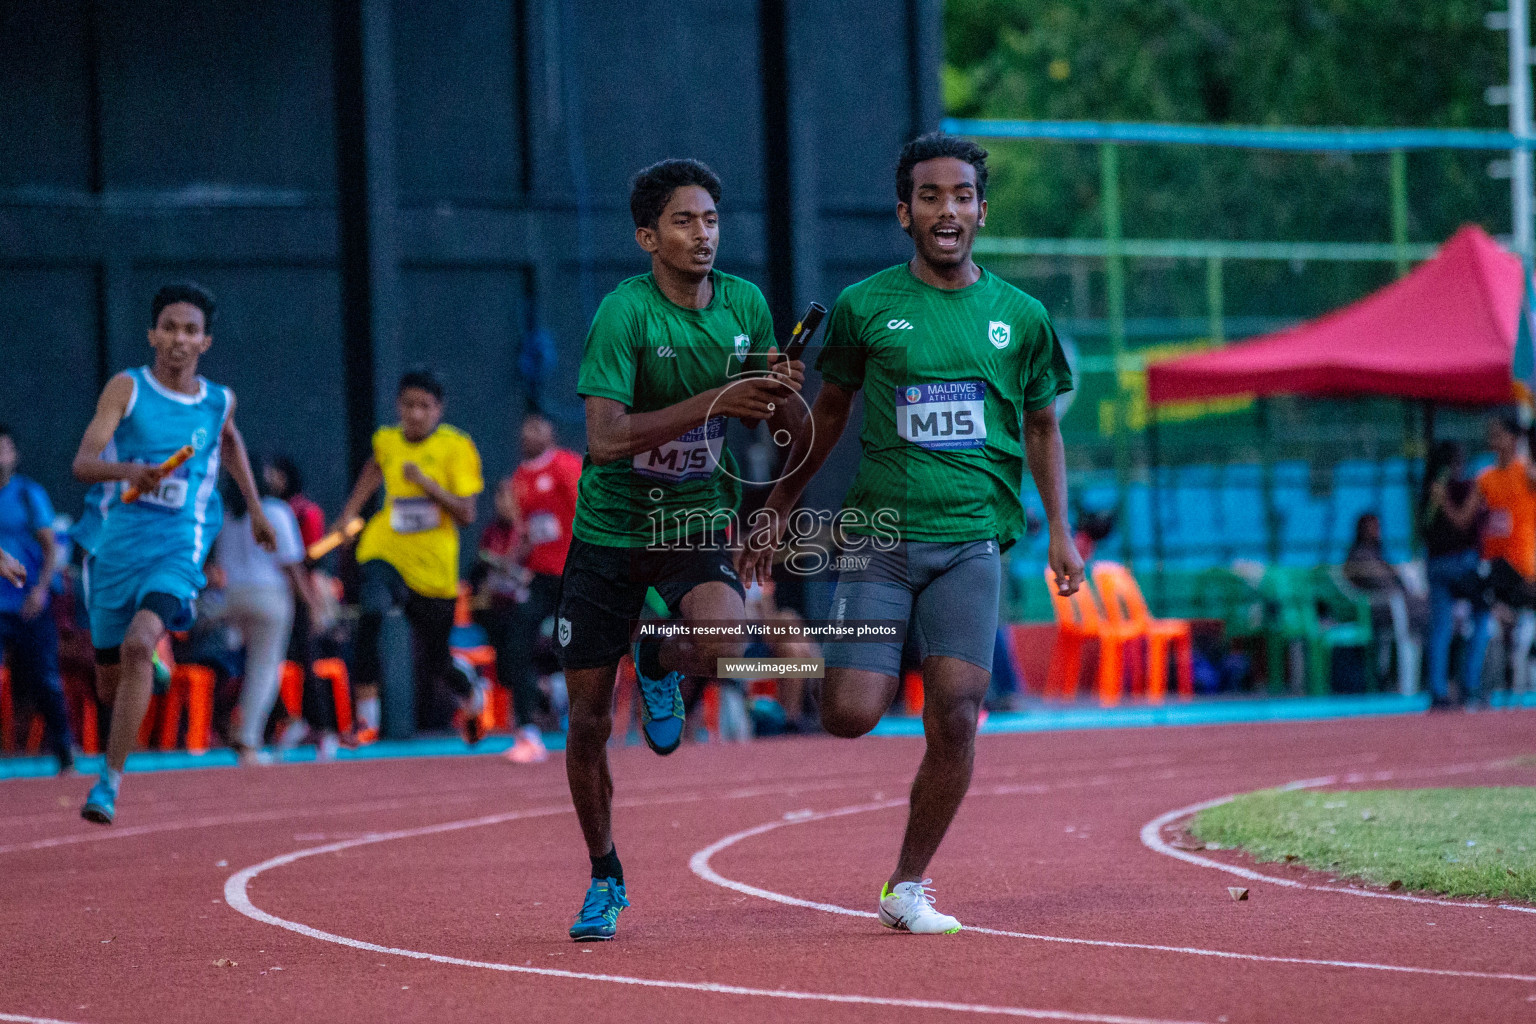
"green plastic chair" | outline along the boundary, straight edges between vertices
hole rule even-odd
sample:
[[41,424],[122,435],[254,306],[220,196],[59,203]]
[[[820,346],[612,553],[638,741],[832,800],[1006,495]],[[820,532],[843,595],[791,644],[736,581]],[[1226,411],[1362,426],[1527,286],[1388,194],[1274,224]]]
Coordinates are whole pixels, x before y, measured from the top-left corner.
[[1331,692],[1332,653],[1339,648],[1361,648],[1366,688],[1374,691],[1375,685],[1369,655],[1372,639],[1369,603],[1343,591],[1328,568],[1300,569],[1274,567],[1265,572],[1262,588],[1269,606],[1271,641],[1268,654],[1271,693],[1281,692],[1284,679],[1284,653],[1290,642],[1300,641],[1306,649],[1306,688],[1309,695],[1320,696]]

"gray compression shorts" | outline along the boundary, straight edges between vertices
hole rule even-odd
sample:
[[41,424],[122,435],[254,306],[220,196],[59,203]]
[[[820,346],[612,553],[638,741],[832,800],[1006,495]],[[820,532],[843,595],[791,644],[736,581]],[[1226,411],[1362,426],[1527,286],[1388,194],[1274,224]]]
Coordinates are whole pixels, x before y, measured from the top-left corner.
[[[956,658],[991,671],[997,627],[1001,584],[1001,556],[995,539],[958,543],[900,542],[893,551],[880,551],[868,546],[854,554],[870,556],[864,568],[841,572],[833,595],[830,617],[834,620],[894,620],[909,623],[921,658],[940,656]],[[901,642],[860,641],[825,643],[826,666],[873,671],[896,677],[900,673],[902,650]]]

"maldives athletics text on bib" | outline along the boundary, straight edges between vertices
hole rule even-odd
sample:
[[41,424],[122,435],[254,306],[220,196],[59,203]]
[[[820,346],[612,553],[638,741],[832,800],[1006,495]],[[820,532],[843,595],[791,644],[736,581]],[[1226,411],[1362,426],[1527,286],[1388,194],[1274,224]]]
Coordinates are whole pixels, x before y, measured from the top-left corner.
[[948,450],[984,447],[986,439],[985,402],[987,385],[979,380],[904,386],[898,388],[896,395],[896,417],[898,436],[929,450]]

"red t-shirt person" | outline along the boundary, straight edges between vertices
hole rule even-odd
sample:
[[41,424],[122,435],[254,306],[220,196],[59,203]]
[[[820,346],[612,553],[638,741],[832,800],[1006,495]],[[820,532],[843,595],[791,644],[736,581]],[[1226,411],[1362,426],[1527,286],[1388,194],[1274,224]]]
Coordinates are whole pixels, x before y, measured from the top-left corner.
[[577,502],[577,487],[582,467],[582,457],[569,450],[553,447],[536,457],[522,463],[501,486],[511,487],[532,546],[525,562],[526,568],[537,574],[557,576],[562,573],[572,536],[571,529]]

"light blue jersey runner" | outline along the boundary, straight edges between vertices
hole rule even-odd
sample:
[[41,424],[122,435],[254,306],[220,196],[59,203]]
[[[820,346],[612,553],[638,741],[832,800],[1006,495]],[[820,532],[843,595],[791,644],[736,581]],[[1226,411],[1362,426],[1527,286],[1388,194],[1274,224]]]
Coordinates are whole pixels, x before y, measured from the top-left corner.
[[[190,443],[195,455],[163,479],[157,489],[126,505],[120,498],[130,484],[120,481],[93,488],[87,514],[88,588],[94,644],[108,647],[118,619],[131,615],[146,592],[164,592],[190,603],[206,583],[201,567],[222,524],[222,504],[217,490],[221,435],[233,401],[230,390],[199,377],[197,394],[181,394],[162,385],[147,366],[126,371],[135,386],[126,411],[103,457],[111,460],[155,465]],[[103,619],[103,636],[98,637],[98,619]]]

